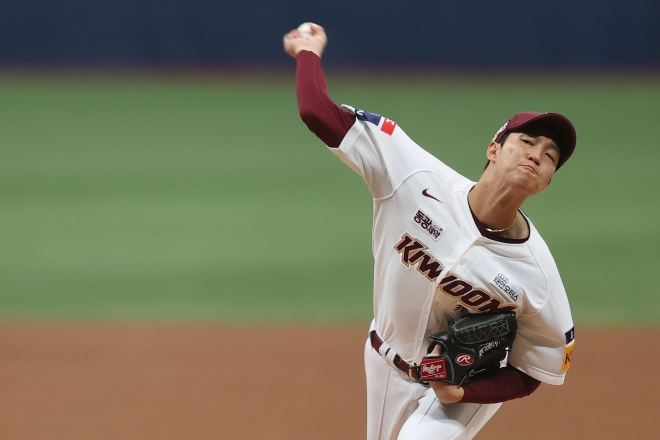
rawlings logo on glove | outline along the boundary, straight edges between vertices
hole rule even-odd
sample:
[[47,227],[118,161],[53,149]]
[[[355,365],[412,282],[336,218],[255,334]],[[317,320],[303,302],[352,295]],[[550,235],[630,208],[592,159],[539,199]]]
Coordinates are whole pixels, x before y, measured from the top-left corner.
[[499,369],[501,361],[504,360],[514,341],[517,329],[517,323],[514,312],[499,313],[474,314],[450,323],[448,331],[429,335],[432,341],[427,353],[440,352],[436,354],[429,354],[423,358],[420,366],[410,366],[409,376],[416,380],[423,381],[440,381],[455,384],[459,386],[469,381],[477,375],[482,373]]
[[464,366],[471,365],[473,362],[473,358],[471,355],[467,354],[461,354],[456,357],[456,362],[460,365]]
[[423,376],[429,378],[426,380],[438,380],[446,378],[445,358],[424,358],[421,366],[420,371]]

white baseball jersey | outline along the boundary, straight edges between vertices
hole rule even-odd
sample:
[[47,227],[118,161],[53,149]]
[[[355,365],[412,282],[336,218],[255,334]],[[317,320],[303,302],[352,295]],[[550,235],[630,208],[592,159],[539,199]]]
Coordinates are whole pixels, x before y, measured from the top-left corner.
[[430,342],[428,335],[447,329],[447,320],[456,319],[464,308],[471,313],[495,311],[515,311],[518,321],[517,337],[507,360],[510,364],[539,381],[557,385],[563,383],[574,342],[574,330],[569,304],[557,267],[545,242],[528,219],[530,234],[527,240],[509,240],[481,235],[466,198],[475,183],[461,175],[413,142],[395,122],[381,116],[344,106],[345,110],[356,114],[357,120],[338,148],[329,149],[364,179],[373,197],[374,311],[373,329],[407,362],[419,364]]

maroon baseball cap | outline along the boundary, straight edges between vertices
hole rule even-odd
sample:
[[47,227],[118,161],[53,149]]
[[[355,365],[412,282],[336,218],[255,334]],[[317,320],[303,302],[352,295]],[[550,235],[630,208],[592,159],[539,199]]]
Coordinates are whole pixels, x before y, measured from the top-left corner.
[[576,143],[576,132],[574,127],[570,121],[563,115],[556,113],[522,112],[515,115],[498,130],[493,138],[493,142],[498,142],[506,133],[519,131],[519,129],[534,122],[542,124],[548,128],[557,135],[556,144],[560,150],[560,157],[556,168],[557,170],[567,161],[574,151]]

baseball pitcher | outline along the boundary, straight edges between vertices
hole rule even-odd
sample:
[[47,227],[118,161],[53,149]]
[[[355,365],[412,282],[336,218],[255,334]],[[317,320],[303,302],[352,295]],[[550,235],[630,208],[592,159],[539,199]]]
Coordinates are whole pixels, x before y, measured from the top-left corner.
[[346,105],[337,106],[329,97],[320,59],[328,40],[322,26],[311,25],[308,32],[293,30],[284,36],[284,50],[296,59],[296,90],[301,119],[341,161],[362,177],[373,197],[374,314],[364,353],[367,384],[367,439],[374,440],[471,439],[504,402],[532,394],[540,384],[561,385],[570,364],[574,341],[574,326],[566,293],[551,253],[529,218],[520,209],[525,199],[547,189],[556,171],[565,164],[575,149],[576,135],[570,120],[556,113],[523,112],[515,115],[497,131],[486,149],[487,165],[478,182],[470,181],[413,142],[395,120]]

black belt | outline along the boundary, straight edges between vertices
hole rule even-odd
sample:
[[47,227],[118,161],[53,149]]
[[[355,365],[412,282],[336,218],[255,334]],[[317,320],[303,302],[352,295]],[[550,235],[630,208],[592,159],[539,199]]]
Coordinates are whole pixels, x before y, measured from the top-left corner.
[[[418,381],[419,379],[419,367],[415,365],[411,366],[406,362],[397,354],[396,354],[393,360],[394,365],[412,379]],[[380,353],[379,349],[383,344],[383,342],[374,329],[369,334],[370,341],[373,348]],[[381,355],[386,356],[390,349]]]

